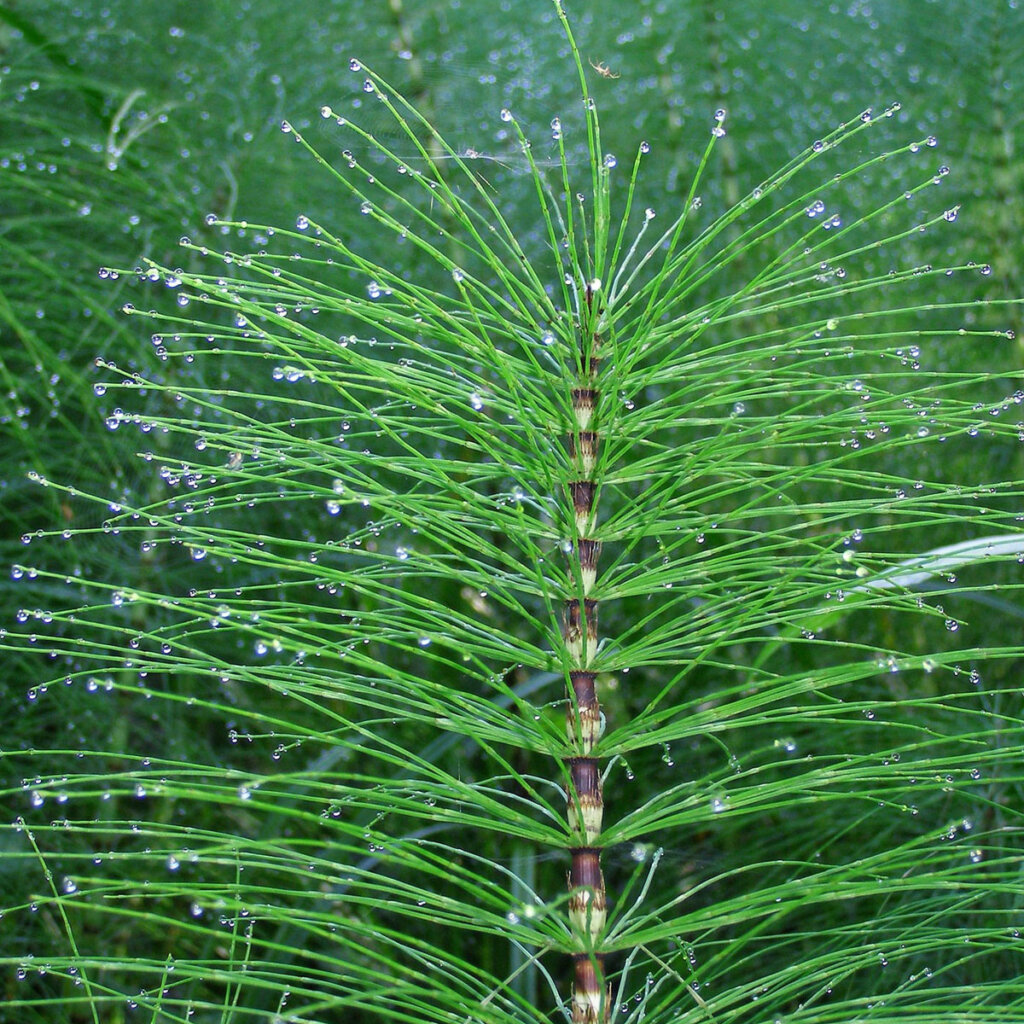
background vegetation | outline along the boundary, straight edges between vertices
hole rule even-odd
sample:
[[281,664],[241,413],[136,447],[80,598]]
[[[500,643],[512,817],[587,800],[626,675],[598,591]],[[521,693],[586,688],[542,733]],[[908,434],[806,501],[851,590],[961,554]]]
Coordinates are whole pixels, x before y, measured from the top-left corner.
[[[126,302],[173,317],[190,315],[179,287],[141,262],[209,274],[202,252],[253,244],[241,221],[292,228],[303,218],[364,242],[363,253],[404,280],[430,280],[438,269],[414,249],[368,231],[360,206],[280,128],[284,118],[333,164],[346,146],[320,107],[352,116],[414,167],[418,153],[366,99],[348,61],[355,55],[406,94],[483,175],[529,251],[543,244],[533,196],[501,109],[512,108],[548,162],[551,118],[578,108],[578,86],[550,3],[318,3],[315,15],[296,4],[37,3],[0,6],[0,375],[0,470],[5,578],[0,619],[11,632],[0,679],[5,709],[2,787],[12,827],[0,836],[2,991],[11,1021],[91,1020],[99,997],[104,1021],[287,1019],[290,988],[315,970],[294,951],[315,940],[326,976],[358,968],[360,949],[331,949],[330,901],[340,895],[329,821],[340,816],[326,779],[339,768],[315,701],[304,712],[282,687],[259,695],[205,663],[273,665],[301,680],[300,637],[274,649],[275,629],[226,632],[223,642],[175,633],[173,610],[125,594],[194,595],[232,588],[289,598],[266,564],[230,567],[161,540],[169,524],[116,524],[123,508],[183,506],[208,446],[229,466],[235,455],[209,435],[201,395],[254,395],[262,416],[285,421],[295,397],[263,361],[189,359],[119,309]],[[693,994],[686,1003],[650,1004],[651,1020],[876,1020],[915,1015],[998,1021],[1020,1020],[1019,716],[1017,567],[1012,561],[928,579],[930,617],[885,608],[837,623],[830,639],[882,658],[878,671],[852,679],[843,708],[812,722],[765,708],[721,747],[702,736],[640,752],[615,773],[635,808],[670,787],[699,780],[700,806],[684,824],[609,850],[606,871],[635,892],[660,846],[657,906],[693,888],[687,928],[650,927],[663,957]],[[865,257],[864,271],[975,260],[979,273],[906,281],[902,294],[915,303],[1020,297],[1024,188],[1021,153],[1023,18],[1015,2],[765,3],[726,5],[685,1],[570,8],[602,116],[605,148],[625,159],[643,137],[654,144],[642,178],[645,199],[664,217],[686,202],[714,109],[728,108],[728,125],[701,184],[697,226],[708,224],[796,153],[867,106],[901,105],[833,169],[922,137],[916,180],[949,165],[928,212],[960,207],[955,223]],[[1022,465],[1015,430],[1020,359],[1019,305],[940,312],[908,358],[942,374],[991,374],[973,432],[944,445],[889,453],[881,471],[965,488],[963,500],[921,534],[880,513],[871,550],[889,558],[1012,529]],[[451,920],[450,945],[468,1006],[528,957],[497,928],[482,928],[493,893],[480,892],[480,919]],[[247,530],[310,551],[365,524],[323,494],[315,501],[254,501]],[[857,763],[828,799],[804,791],[751,818],[715,807],[733,775],[785,789],[765,747],[827,772]],[[408,750],[466,781],[490,777],[480,744],[391,719],[374,726],[383,750]],[[557,899],[565,861],[527,844],[501,847],[491,833],[470,851]],[[394,935],[425,951],[435,927],[378,917],[353,901],[344,923],[402,978]],[[287,910],[303,904],[300,887],[273,857],[277,842],[307,854],[318,929],[288,930]],[[68,619],[86,578],[105,588],[119,646]],[[737,641],[687,684],[695,711],[721,691],[725,662],[755,665],[761,648]],[[903,189],[907,167],[884,161],[844,187],[851,210]],[[383,1009],[316,1001],[311,983],[295,1020],[377,1019]],[[799,677],[830,663],[831,649],[794,641],[774,671]],[[936,865],[934,892],[894,908],[890,888],[925,862]],[[550,705],[552,673],[519,671],[506,680],[510,695]],[[485,599],[448,580],[430,595],[441,605],[469,604],[485,622],[498,613]],[[609,717],[626,722],[645,705],[609,672]],[[536,969],[515,976],[513,998],[551,1003]],[[264,903],[280,909],[256,956],[247,923]],[[150,645],[148,675],[116,670],[138,635]],[[815,889],[792,882],[822,858],[838,868]],[[877,856],[882,892],[867,894],[857,858]],[[724,270],[716,288],[739,288],[751,271],[740,259]],[[84,995],[76,943],[102,967]],[[127,398],[113,383],[137,374],[152,386]],[[836,497],[806,472],[808,505]],[[1015,332],[964,344],[942,331]],[[147,890],[181,910],[174,930],[166,906],[150,915]],[[912,670],[885,661],[891,651],[922,651]],[[587,172],[580,134],[568,139],[570,164]],[[61,642],[33,653],[49,617]],[[322,621],[325,607],[306,594],[300,615]],[[355,826],[372,830],[378,808],[370,798]],[[748,915],[772,940],[760,946],[743,929]],[[701,935],[699,906],[725,908]],[[190,964],[180,997],[171,981],[178,960]],[[355,868],[372,875],[381,861],[370,848]],[[242,854],[216,838],[233,833],[251,843]],[[765,910],[776,885],[784,906],[776,920]],[[74,916],[76,896],[106,910]],[[527,755],[514,771],[544,773]],[[389,1005],[414,1007],[403,989]]]

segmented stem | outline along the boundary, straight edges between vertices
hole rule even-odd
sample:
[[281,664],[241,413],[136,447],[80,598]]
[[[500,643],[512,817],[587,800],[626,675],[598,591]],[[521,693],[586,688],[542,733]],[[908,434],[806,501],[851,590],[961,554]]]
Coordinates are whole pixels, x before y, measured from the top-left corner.
[[599,392],[595,386],[599,363],[600,336],[588,325],[595,321],[591,287],[586,288],[587,309],[582,320],[578,387],[571,390],[575,422],[567,437],[568,449],[580,476],[568,484],[576,525],[572,557],[577,594],[566,599],[563,614],[563,636],[570,663],[567,732],[576,756],[569,758],[568,826],[573,838],[568,886],[570,924],[579,941],[573,957],[572,1024],[605,1024],[609,1019],[610,996],[605,979],[604,956],[599,948],[606,921],[606,889],[600,863],[601,848],[597,844],[602,830],[603,806],[602,781],[599,760],[591,755],[602,732],[602,717],[596,691],[596,675],[590,668],[598,644],[598,602],[590,596],[596,581],[600,542],[592,536],[596,524],[599,435],[595,429]]

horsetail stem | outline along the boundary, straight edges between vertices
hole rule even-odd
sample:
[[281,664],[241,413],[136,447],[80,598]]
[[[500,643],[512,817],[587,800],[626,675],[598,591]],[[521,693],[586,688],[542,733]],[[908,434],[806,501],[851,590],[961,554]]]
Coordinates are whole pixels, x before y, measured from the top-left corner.
[[603,792],[599,761],[592,754],[601,733],[601,713],[596,691],[596,674],[591,669],[598,642],[598,601],[590,596],[596,583],[600,541],[592,536],[596,522],[598,489],[597,470],[600,437],[595,428],[600,392],[595,386],[600,362],[601,335],[593,327],[597,319],[592,286],[585,287],[586,309],[581,311],[578,385],[570,392],[575,422],[567,435],[567,447],[579,477],[568,483],[568,496],[572,506],[575,525],[570,572],[577,593],[564,599],[563,638],[570,667],[566,730],[574,755],[567,759],[569,783],[567,819],[570,835],[569,916],[576,943],[573,959],[572,1024],[605,1024],[609,1019],[610,998],[600,944],[606,921],[606,894],[598,842],[602,830]]

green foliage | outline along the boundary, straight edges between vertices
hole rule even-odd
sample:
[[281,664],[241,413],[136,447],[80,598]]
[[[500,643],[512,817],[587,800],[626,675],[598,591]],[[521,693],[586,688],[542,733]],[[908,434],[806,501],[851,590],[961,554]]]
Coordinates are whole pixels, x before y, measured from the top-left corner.
[[[978,302],[989,271],[966,255],[937,260],[957,219],[926,133],[893,139],[896,106],[855,117],[800,150],[780,170],[746,181],[726,163],[720,188],[709,179],[728,137],[724,113],[706,119],[707,142],[680,192],[646,184],[647,144],[616,161],[604,143],[586,64],[565,24],[576,98],[543,140],[511,108],[498,115],[510,145],[494,160],[464,151],[373,70],[352,66],[361,118],[325,106],[317,126],[284,125],[298,160],[345,211],[278,227],[214,215],[182,240],[183,254],[101,273],[132,300],[99,361],[109,429],[77,477],[52,473],[41,446],[25,465],[35,487],[18,513],[20,610],[2,645],[25,678],[32,740],[0,750],[16,819],[2,839],[8,1019],[86,1021],[551,1021],[566,998],[567,956],[582,947],[567,918],[566,762],[578,748],[565,726],[564,602],[591,595],[572,556],[582,535],[570,494],[582,464],[565,442],[576,424],[572,394],[596,355],[586,339],[600,334],[598,484],[601,642],[583,647],[604,707],[605,867],[612,910],[604,937],[618,1021],[1016,1020],[1024,1009],[1019,965],[1020,645],[1009,630],[967,631],[982,616],[1017,616],[1019,393],[1002,372],[1012,355],[981,371],[971,351],[1010,351],[1014,297]],[[142,317],[157,331],[147,360],[115,356]],[[101,471],[142,444],[111,490]],[[112,125],[133,106],[131,92],[104,107]]]

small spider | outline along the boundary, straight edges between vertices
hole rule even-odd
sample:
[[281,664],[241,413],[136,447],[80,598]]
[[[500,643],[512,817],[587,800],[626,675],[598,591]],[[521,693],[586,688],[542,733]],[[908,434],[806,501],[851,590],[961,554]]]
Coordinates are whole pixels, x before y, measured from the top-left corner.
[[611,79],[618,79],[621,75],[612,71],[611,71],[606,62],[599,62],[595,64],[593,61],[589,61],[591,66],[601,77]]

